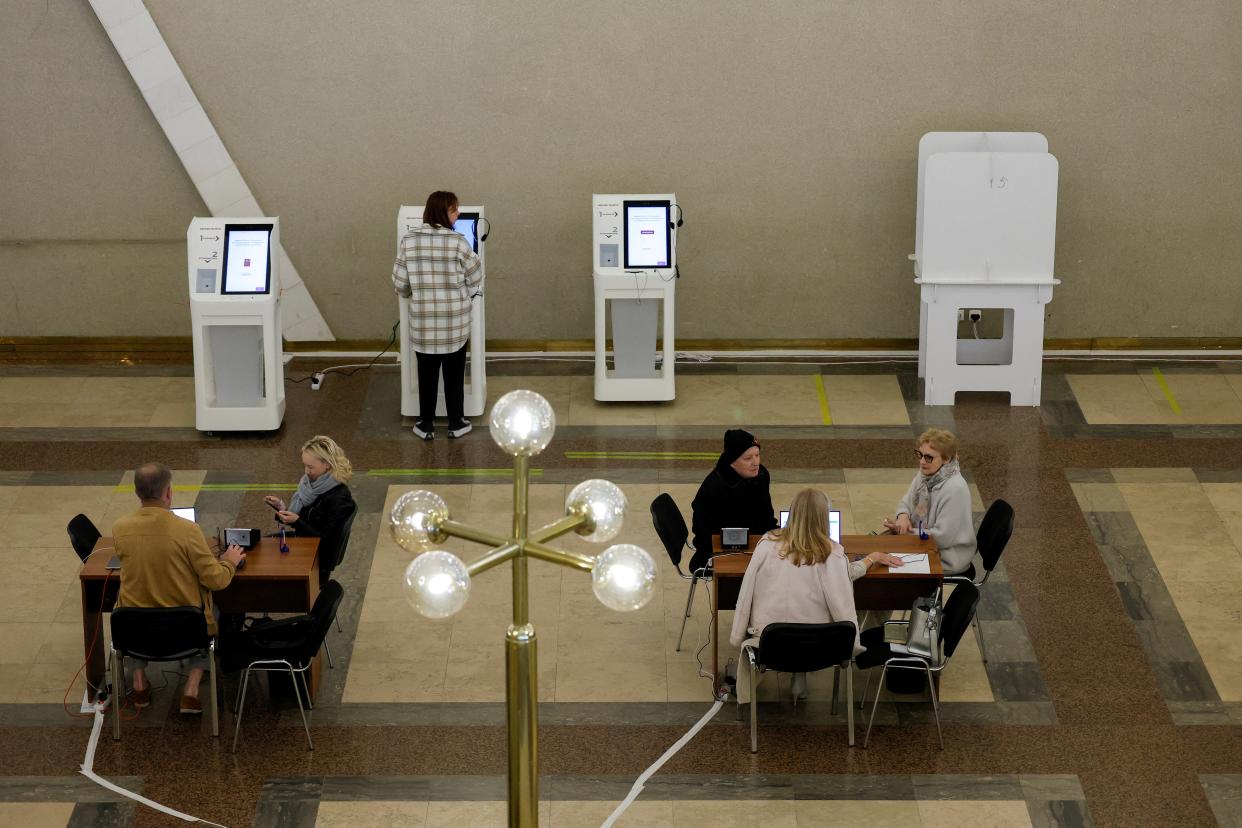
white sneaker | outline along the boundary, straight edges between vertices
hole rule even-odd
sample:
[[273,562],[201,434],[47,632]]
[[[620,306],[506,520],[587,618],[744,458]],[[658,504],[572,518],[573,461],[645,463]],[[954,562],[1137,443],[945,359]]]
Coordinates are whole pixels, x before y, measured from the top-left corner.
[[434,432],[432,426],[429,424],[416,423],[412,428],[413,434],[425,441],[431,441],[434,437]]
[[471,422],[467,420],[463,420],[462,424],[455,427],[451,426],[448,429],[448,434],[449,438],[454,439],[462,437],[472,431],[472,426]]

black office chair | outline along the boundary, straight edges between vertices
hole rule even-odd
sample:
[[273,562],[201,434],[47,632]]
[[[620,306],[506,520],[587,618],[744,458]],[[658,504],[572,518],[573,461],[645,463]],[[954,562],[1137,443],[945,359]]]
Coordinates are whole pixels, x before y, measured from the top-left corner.
[[[944,582],[954,584],[971,583],[977,588],[982,588],[995,568],[1012,535],[1015,522],[1015,515],[1012,506],[1002,499],[998,499],[991,504],[984,516],[977,532],[977,548],[984,567],[984,575],[980,580],[975,580],[976,571],[973,562],[962,575],[944,577]],[[976,615],[973,622],[983,662],[987,662],[981,625]]]
[[[323,536],[320,541],[317,555],[320,571],[320,583],[326,583],[330,578],[332,573],[342,562],[346,552],[358,506],[355,502],[345,520],[339,528]],[[323,645],[330,669],[334,669],[334,664],[326,638]],[[339,633],[343,631],[338,616],[335,622]]]
[[846,670],[848,738],[848,745],[854,746],[854,722],[852,698],[852,659],[857,632],[854,624],[848,620],[824,624],[771,623],[764,628],[757,648],[747,648],[746,653],[749,662],[751,741],[751,753],[757,752],[757,692],[761,673],[768,671],[808,673],[835,667],[832,713],[836,712],[838,683],[841,667]]
[[83,514],[78,514],[68,523],[67,530],[71,543],[80,560],[85,562],[93,550],[95,545],[101,536],[100,532],[89,518]]
[[[931,698],[941,750],[944,746],[939,716],[939,706],[932,674],[940,674],[956,650],[962,636],[974,617],[979,599],[979,592],[972,582],[967,581],[957,585],[944,605],[939,628],[939,651],[928,657],[889,650],[883,667],[864,742],[864,748],[869,744],[869,737],[880,695],[885,688],[890,669],[919,671]],[[922,688],[902,687],[887,684],[891,692],[921,692]],[[889,620],[883,626],[898,625],[908,625],[908,620]],[[872,637],[870,630],[863,634],[865,644],[870,643],[866,640]]]
[[686,624],[690,616],[698,580],[711,580],[710,559],[708,565],[690,574],[682,573],[681,562],[685,550],[696,551],[687,543],[689,531],[677,505],[668,493],[661,493],[651,503],[650,510],[654,527],[680,577],[684,580],[690,580],[690,587],[676,650],[680,650]]
[[178,661],[206,651],[209,659],[212,737],[219,737],[219,731],[215,653],[215,640],[209,634],[202,607],[184,606],[180,607],[133,608],[123,607],[114,609],[111,615],[111,650],[114,698],[112,703],[114,740],[120,740],[121,701],[124,697],[124,657],[131,657],[149,661]]
[[[253,626],[238,640],[237,645],[246,665],[237,700],[235,733],[232,749],[236,753],[249,677],[252,671],[287,672],[293,684],[294,693],[301,714],[309,750],[313,750],[313,743],[306,714],[306,707],[312,707],[306,675],[317,652],[323,644],[343,597],[343,589],[338,582],[329,580],[322,588],[309,613]],[[302,701],[302,690],[306,695],[306,706]],[[298,677],[303,685],[299,690]]]

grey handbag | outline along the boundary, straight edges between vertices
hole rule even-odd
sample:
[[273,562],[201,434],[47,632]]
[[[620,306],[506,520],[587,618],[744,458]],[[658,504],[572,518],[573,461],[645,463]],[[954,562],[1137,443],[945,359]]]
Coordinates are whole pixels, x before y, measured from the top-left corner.
[[917,598],[912,607],[906,648],[909,653],[929,659],[934,667],[940,663],[941,653],[939,632],[943,611],[939,599],[939,590],[929,596]]

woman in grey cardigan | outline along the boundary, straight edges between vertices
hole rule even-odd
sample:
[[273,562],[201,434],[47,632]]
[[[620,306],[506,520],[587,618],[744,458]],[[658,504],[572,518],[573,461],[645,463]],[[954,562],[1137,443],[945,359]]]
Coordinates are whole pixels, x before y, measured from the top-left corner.
[[945,575],[960,574],[968,569],[976,551],[976,540],[973,525],[969,487],[961,475],[957,457],[958,439],[948,431],[933,428],[926,431],[919,437],[915,451],[920,467],[907,492],[898,505],[895,518],[884,522],[885,528],[896,534],[917,534],[921,531],[930,535],[936,540]]

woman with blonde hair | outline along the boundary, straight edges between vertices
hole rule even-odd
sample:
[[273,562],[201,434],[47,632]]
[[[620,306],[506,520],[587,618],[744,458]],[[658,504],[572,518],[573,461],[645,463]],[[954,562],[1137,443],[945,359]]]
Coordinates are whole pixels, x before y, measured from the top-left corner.
[[[847,561],[843,547],[830,539],[828,532],[829,499],[823,492],[808,488],[797,493],[793,500],[787,526],[768,532],[757,544],[741,585],[730,638],[732,645],[741,647],[739,664],[746,664],[746,648],[757,646],[763,630],[768,624],[781,622],[816,624],[848,621],[858,626],[852,582],[863,575],[872,563],[898,564],[897,560],[881,553],[874,553],[853,563]],[[795,703],[806,696],[805,674],[794,674],[791,691]],[[749,682],[738,681],[738,703],[749,702]],[[864,652],[856,634],[855,655]]]
[[935,539],[945,575],[956,575],[968,570],[976,551],[976,539],[973,522],[969,487],[961,475],[958,459],[958,440],[952,433],[941,429],[932,428],[925,431],[916,442],[915,453],[919,467],[906,494],[898,504],[895,517],[884,522],[885,529],[896,534],[926,534]]
[[301,455],[304,473],[287,507],[284,501],[274,496],[265,497],[264,502],[276,511],[276,519],[302,536],[323,537],[341,526],[355,510],[355,503],[347,484],[353,473],[352,466],[341,447],[330,437],[317,434],[302,446]]

